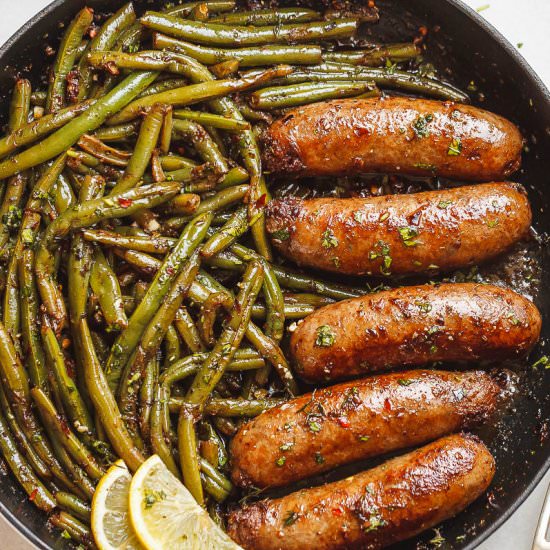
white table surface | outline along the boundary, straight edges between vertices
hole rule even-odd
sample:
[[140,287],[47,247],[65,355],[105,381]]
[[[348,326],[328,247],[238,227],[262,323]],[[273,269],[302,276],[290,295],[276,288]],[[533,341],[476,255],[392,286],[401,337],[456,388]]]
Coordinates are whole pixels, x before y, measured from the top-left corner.
[[[511,43],[515,45],[550,88],[550,53],[545,45],[550,24],[550,0],[464,0],[469,5],[475,9],[505,35]],[[534,533],[546,490],[550,483],[550,472],[545,477],[536,489],[518,510],[499,530],[480,546],[478,550],[527,550],[531,548]],[[10,9],[4,11],[0,21],[0,44],[5,42],[14,32],[32,16],[48,4],[50,0],[24,0],[10,4]],[[9,525],[0,518],[0,546],[6,550],[28,550],[29,546]],[[7,0],[0,0],[0,4],[7,3]]]

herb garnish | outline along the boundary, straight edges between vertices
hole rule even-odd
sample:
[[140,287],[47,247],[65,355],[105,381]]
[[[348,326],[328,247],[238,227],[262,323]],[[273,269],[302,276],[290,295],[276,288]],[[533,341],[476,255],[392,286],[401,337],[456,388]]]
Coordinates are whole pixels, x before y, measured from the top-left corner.
[[293,511],[289,511],[284,521],[284,526],[286,527],[290,526],[294,523],[295,523],[298,518],[298,513]]
[[547,356],[542,356],[541,358],[536,361],[533,365],[533,368],[536,368],[540,366],[544,366],[546,368],[550,368],[550,358]]
[[412,126],[416,136],[419,138],[424,138],[429,136],[430,132],[427,124],[433,120],[433,114],[427,114],[419,116],[415,121]]
[[398,229],[400,235],[404,245],[408,247],[413,247],[418,245],[419,241],[414,240],[418,235],[418,231],[414,228],[409,227],[405,226]]
[[329,347],[333,345],[335,341],[335,336],[336,336],[329,325],[322,325],[317,328],[317,336],[315,341],[315,345],[321,347]]
[[449,145],[447,153],[450,156],[458,156],[461,154],[462,150],[462,143],[460,138],[459,137],[454,137]]
[[338,246],[338,240],[331,229],[327,228],[323,234],[322,237],[322,246],[325,248],[334,248]]
[[390,266],[391,268],[392,259],[390,255],[390,246],[383,241],[377,241],[376,246],[381,250],[378,252],[375,250],[371,250],[369,253],[369,260],[373,261],[378,258],[382,258],[382,262],[379,269],[382,274],[387,276],[391,275]]
[[276,231],[275,231],[271,234],[273,238],[282,241],[288,240],[290,237],[290,232],[286,229],[280,229]]

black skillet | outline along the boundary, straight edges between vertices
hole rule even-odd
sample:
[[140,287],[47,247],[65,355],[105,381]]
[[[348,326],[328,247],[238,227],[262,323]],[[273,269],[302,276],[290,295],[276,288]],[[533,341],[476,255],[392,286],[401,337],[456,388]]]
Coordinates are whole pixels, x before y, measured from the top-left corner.
[[[457,0],[377,0],[381,15],[381,23],[366,30],[374,39],[385,41],[404,41],[417,35],[419,26],[424,25],[429,29],[428,44],[432,59],[447,78],[464,89],[473,80],[479,89],[473,95],[474,103],[501,114],[518,123],[527,139],[522,171],[514,177],[527,186],[533,207],[535,229],[539,234],[550,233],[550,190],[546,189],[550,182],[550,95],[540,80],[513,47],[478,15]],[[489,492],[456,518],[443,524],[440,531],[445,540],[443,548],[474,548],[505,522],[531,492],[550,466],[550,440],[547,435],[550,419],[550,400],[547,390],[550,379],[550,371],[525,365],[520,368],[519,394],[497,424],[481,433],[496,457],[497,474]],[[40,79],[46,60],[44,49],[46,42],[56,46],[61,30],[60,23],[67,23],[81,7],[87,4],[98,12],[111,11],[121,4],[123,0],[56,0],[17,32],[0,50],[0,96],[3,107],[0,111],[0,121],[5,121],[8,97],[16,74],[28,75],[35,83]],[[48,529],[44,516],[29,503],[13,478],[7,474],[0,476],[0,512],[23,534],[40,548],[64,548],[67,542]],[[546,249],[543,243],[543,275],[536,301],[543,314],[543,343],[550,335],[550,293],[545,291],[550,285],[550,272]],[[401,544],[400,548],[433,548],[434,531],[430,531],[417,539]],[[136,0],[138,8],[154,5],[154,1]],[[545,351],[542,344],[534,353],[531,364]],[[516,284],[523,288],[523,281],[516,280]]]

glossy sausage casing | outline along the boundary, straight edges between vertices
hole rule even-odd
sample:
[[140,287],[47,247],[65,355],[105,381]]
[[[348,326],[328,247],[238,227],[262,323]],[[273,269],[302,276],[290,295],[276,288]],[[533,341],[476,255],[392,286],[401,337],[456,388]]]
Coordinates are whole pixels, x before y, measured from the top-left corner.
[[230,536],[247,550],[299,550],[310,548],[317,550],[378,549],[411,537],[459,513],[487,489],[494,475],[495,467],[494,460],[485,445],[472,436],[454,435],[439,440],[411,453],[395,458],[373,469],[331,484],[299,491],[278,499],[261,501],[232,512],[229,517],[228,529]]
[[281,254],[301,265],[341,273],[356,275],[391,275],[421,273],[430,270],[450,270],[486,261],[505,251],[528,233],[532,218],[530,206],[523,187],[512,183],[492,183],[465,187],[405,195],[389,195],[375,198],[321,199],[302,200],[293,198],[270,201],[267,212],[267,230],[271,235],[273,243]]
[[483,372],[451,372],[427,370],[417,370],[376,376],[331,387],[305,395],[265,412],[242,427],[231,442],[232,479],[236,485],[263,488],[281,486],[328,471],[338,466],[401,449],[415,446],[465,428],[483,420],[496,409],[500,388],[490,376]]
[[438,361],[494,361],[525,356],[539,339],[541,327],[541,316],[535,305],[527,299],[511,290],[491,285],[472,283],[456,283],[405,287],[379,292],[329,305],[316,311],[301,322],[291,337],[290,348],[297,373],[306,380],[313,381],[340,379],[398,366],[415,366]]
[[388,97],[384,98],[338,100],[313,104],[294,109],[272,124],[263,137],[266,168],[275,173],[324,176],[362,173],[400,173],[414,175],[438,175],[455,179],[474,181],[487,181],[505,179],[519,168],[521,162],[522,136],[514,124],[500,116],[473,106],[407,97]]

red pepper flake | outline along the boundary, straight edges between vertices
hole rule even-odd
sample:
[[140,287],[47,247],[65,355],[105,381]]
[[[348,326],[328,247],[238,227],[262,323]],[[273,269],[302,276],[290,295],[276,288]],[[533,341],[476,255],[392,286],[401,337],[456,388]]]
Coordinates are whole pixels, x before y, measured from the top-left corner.
[[267,196],[266,194],[262,194],[255,204],[256,208],[260,209],[264,207],[266,207],[265,206],[267,202]]
[[122,208],[127,208],[131,206],[133,204],[133,200],[121,197],[117,199],[119,204]]
[[342,416],[337,418],[337,422],[339,423],[341,427],[345,428],[349,428],[351,424],[348,418],[344,416]]
[[60,421],[60,425],[62,430],[64,434],[68,436],[71,432],[69,427],[66,422],[62,419]]
[[38,493],[38,488],[36,488],[30,493],[29,498],[29,499],[32,503],[35,500]]
[[333,515],[338,517],[343,515],[343,512],[341,508],[333,508],[332,511]]
[[166,270],[167,274],[171,276],[175,274],[175,270],[173,268],[169,267]]
[[386,398],[384,402],[384,410],[388,411],[388,412],[392,410],[391,402],[390,402],[389,398]]

